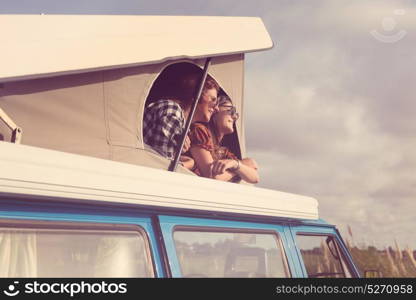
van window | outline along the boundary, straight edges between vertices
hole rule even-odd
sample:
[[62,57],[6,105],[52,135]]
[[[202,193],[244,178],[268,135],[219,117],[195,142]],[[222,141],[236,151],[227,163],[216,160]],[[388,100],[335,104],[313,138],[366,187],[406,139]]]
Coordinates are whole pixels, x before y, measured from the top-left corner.
[[338,244],[333,236],[329,235],[305,235],[297,234],[297,243],[299,247],[308,276],[308,277],[329,278],[340,278],[351,277],[351,275],[347,268],[347,265],[339,250]]
[[289,277],[289,273],[285,255],[278,235],[273,233],[258,233],[235,231],[216,231],[180,229],[174,231],[174,240],[180,266],[183,277]]
[[148,241],[144,232],[141,228],[134,226],[134,230],[109,230],[105,228],[99,229],[54,229],[6,228],[0,226],[0,277],[154,277]]

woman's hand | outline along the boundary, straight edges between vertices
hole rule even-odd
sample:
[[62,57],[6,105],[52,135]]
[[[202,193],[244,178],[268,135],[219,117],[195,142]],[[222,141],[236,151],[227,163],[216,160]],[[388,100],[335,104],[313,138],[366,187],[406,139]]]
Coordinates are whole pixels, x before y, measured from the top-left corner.
[[214,177],[218,175],[222,174],[227,170],[231,171],[239,166],[239,162],[237,160],[227,159],[223,159],[221,160],[217,160],[212,163],[211,168],[211,177]]
[[195,164],[194,160],[190,157],[189,156],[181,155],[180,158],[180,162],[182,165],[183,166],[188,169],[191,170],[194,168]]
[[254,170],[258,170],[258,165],[256,161],[254,159],[250,158],[245,158],[240,161],[245,165],[254,169]]
[[243,180],[249,183],[255,184],[259,182],[258,167],[257,163],[252,159],[246,158],[240,161],[231,159],[227,159],[215,161],[212,163],[211,172],[211,177],[213,178],[227,181],[235,175],[238,175]]

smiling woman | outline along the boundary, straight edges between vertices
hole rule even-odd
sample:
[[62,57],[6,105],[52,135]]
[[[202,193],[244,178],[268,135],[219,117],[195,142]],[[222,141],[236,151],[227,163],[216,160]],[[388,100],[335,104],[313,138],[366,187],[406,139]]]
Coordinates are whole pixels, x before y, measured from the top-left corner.
[[[146,102],[146,106],[143,121],[143,130],[144,142],[161,155],[169,159],[173,160],[178,152],[181,144],[181,139],[186,129],[185,122],[190,116],[198,84],[202,74],[201,68],[191,63],[184,62],[170,65],[162,73],[153,85]],[[219,85],[209,74],[205,81],[200,98],[193,117],[193,121],[201,121],[208,122],[211,118],[212,114],[217,110],[217,94],[219,89]],[[193,160],[186,156],[182,155],[180,159],[183,166],[189,169],[193,168],[194,164]],[[182,153],[188,151],[190,144],[189,138],[186,138]]]
[[247,182],[256,184],[259,180],[257,163],[253,160],[249,158],[241,160],[232,152],[226,147],[222,145],[222,141],[225,136],[233,133],[235,125],[239,115],[230,98],[222,91],[218,101],[218,111],[214,114],[209,123],[195,122],[191,128],[190,134],[191,144],[190,152],[195,161],[196,167],[195,171],[198,175],[225,181],[239,182],[242,179]]

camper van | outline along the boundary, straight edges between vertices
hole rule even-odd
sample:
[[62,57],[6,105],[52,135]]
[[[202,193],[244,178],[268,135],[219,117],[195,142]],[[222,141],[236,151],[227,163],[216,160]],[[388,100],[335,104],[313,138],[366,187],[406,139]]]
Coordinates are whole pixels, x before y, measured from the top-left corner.
[[[6,30],[2,32],[0,86],[0,277],[309,277],[359,277],[359,273],[336,227],[319,218],[318,203],[314,198],[261,188],[249,184],[225,182],[197,176],[180,165],[173,171],[168,171],[171,162],[143,143],[143,111],[156,92],[158,80],[169,70],[182,66],[195,67],[214,78],[243,116],[244,61],[246,53],[271,49],[273,43],[261,19],[248,17],[33,15],[1,15],[0,23]],[[225,142],[241,160],[245,155],[244,118],[240,118],[235,124],[235,131]]]

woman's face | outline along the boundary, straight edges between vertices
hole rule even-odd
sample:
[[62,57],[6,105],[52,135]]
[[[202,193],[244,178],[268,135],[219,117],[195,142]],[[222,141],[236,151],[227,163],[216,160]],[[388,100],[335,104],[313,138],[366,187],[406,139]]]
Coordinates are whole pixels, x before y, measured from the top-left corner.
[[214,112],[218,111],[217,91],[215,88],[211,88],[213,89],[205,90],[202,94],[200,100],[198,104],[196,113],[198,116],[199,121],[205,122],[209,122]]
[[218,132],[224,135],[228,134],[233,133],[234,129],[234,123],[238,118],[238,114],[235,110],[235,108],[232,104],[232,103],[228,101],[220,105],[219,107],[219,111],[215,114],[214,119],[214,123]]

